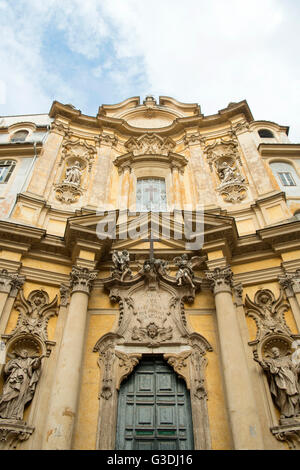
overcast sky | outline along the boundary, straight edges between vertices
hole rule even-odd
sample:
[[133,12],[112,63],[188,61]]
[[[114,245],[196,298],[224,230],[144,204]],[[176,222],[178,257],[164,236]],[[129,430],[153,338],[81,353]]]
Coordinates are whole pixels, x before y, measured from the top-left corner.
[[37,0],[0,0],[0,115],[47,113],[53,100],[72,104],[86,114],[96,115],[99,105],[116,103],[132,96],[141,96],[142,101],[147,94],[171,96],[182,102],[198,102],[204,115],[213,114],[233,102],[246,99],[256,120],[270,120],[290,127],[291,142],[300,142],[300,121],[299,117],[300,99],[300,29],[299,24],[300,4],[298,0]]

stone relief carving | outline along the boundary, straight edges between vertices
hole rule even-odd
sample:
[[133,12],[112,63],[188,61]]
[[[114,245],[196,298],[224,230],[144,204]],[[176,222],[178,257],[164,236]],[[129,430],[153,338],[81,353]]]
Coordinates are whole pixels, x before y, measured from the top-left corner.
[[74,161],[78,160],[85,163],[88,166],[89,172],[91,169],[96,156],[96,150],[95,146],[87,144],[87,142],[83,139],[78,139],[72,140],[72,136],[70,133],[68,136],[69,138],[64,141],[62,147],[61,159],[59,165],[61,165],[66,161]]
[[62,306],[66,307],[67,306],[70,294],[70,288],[67,286],[63,284],[61,284],[60,289],[60,306]]
[[89,270],[88,268],[81,268],[73,265],[70,275],[70,286],[72,292],[84,292],[89,294],[92,287],[93,281],[97,278],[98,271]]
[[[248,343],[253,347],[253,358],[260,366],[266,375],[271,398],[275,406],[280,412],[279,426],[270,426],[271,431],[278,440],[287,442],[290,448],[300,448],[300,387],[299,383],[300,363],[298,347],[299,335],[293,335],[285,320],[285,313],[289,307],[284,299],[282,289],[277,299],[270,289],[260,289],[255,294],[253,302],[246,294],[245,303],[246,313],[249,317],[253,318],[257,327],[256,339]],[[292,348],[297,349],[293,354]]]
[[15,328],[9,334],[1,335],[6,343],[7,361],[3,368],[4,384],[0,400],[0,442],[0,448],[16,447],[19,441],[28,439],[35,429],[23,421],[24,409],[33,399],[38,381],[40,377],[42,359],[50,355],[51,349],[55,343],[49,340],[47,328],[49,319],[57,313],[57,295],[50,303],[48,293],[41,289],[31,291],[26,299],[21,289],[19,297],[15,302],[14,307],[19,313]]
[[41,359],[46,356],[33,357],[29,357],[27,349],[23,349],[15,352],[15,358],[9,360],[6,364],[4,368],[5,381],[0,399],[0,418],[15,420],[22,420],[23,418],[25,405],[32,400],[41,371]]
[[281,333],[290,336],[291,332],[286,323],[284,314],[289,308],[288,304],[284,301],[282,290],[277,300],[273,293],[268,289],[261,289],[256,292],[253,303],[250,299],[247,294],[245,300],[246,312],[248,316],[254,319],[257,327],[257,333],[255,341],[252,343],[254,344],[262,340],[265,336],[277,333]]
[[263,370],[267,372],[271,394],[281,414],[281,420],[298,416],[300,412],[300,389],[299,384],[300,362],[294,361],[291,354],[281,355],[280,349],[274,345],[265,359],[261,360],[259,359],[257,351],[254,351],[254,360],[259,363]]
[[87,166],[89,173],[91,170],[92,164],[95,158],[96,152],[96,148],[86,143],[86,141],[82,139],[72,140],[72,134],[68,133],[68,138],[64,141],[62,149],[61,158],[59,163],[60,167],[65,162],[65,170],[63,180],[53,185],[58,200],[65,204],[70,204],[76,202],[86,189],[82,183],[82,177],[85,169]]
[[[189,260],[186,256],[179,258],[183,264],[182,269],[186,269],[192,280],[193,286],[184,276],[179,283],[178,278],[168,274],[167,264],[165,260],[152,258],[145,260],[137,274],[131,277],[122,275],[126,270],[119,268],[118,260],[113,261],[114,266],[111,277],[101,280],[108,291],[111,301],[117,302],[120,306],[119,317],[114,329],[99,339],[94,347],[94,351],[99,353],[98,363],[101,370],[99,422],[99,428],[97,448],[113,448],[114,442],[108,439],[105,425],[109,416],[114,418],[110,426],[116,426],[117,406],[117,391],[120,387],[121,383],[132,371],[146,351],[163,353],[164,357],[179,375],[183,377],[191,391],[192,407],[197,416],[203,421],[203,433],[196,444],[197,448],[210,448],[210,442],[208,420],[206,405],[205,369],[206,365],[206,352],[213,350],[207,340],[197,333],[191,331],[186,319],[184,302],[193,300],[197,289],[201,289],[201,279],[196,278],[193,272],[193,267],[200,262],[201,258]],[[180,353],[167,353],[168,349],[175,346],[181,348]],[[114,277],[114,269],[119,270],[118,275]],[[115,436],[114,428],[109,435]],[[127,270],[129,266],[129,260],[126,255],[128,261]]]
[[114,250],[112,255],[113,267],[112,272],[112,276],[118,278],[122,281],[128,276],[130,278],[132,277],[132,273],[129,267],[129,260],[130,262],[129,254],[127,250],[119,251]]
[[119,390],[121,382],[127,378],[134,369],[139,362],[142,356],[142,354],[127,354],[116,349],[115,352],[116,357],[119,359],[118,366],[117,382],[116,386],[117,390]]
[[156,134],[145,134],[137,138],[132,137],[125,143],[125,147],[127,148],[129,152],[132,152],[134,156],[145,154],[155,155],[156,154],[166,155],[174,148],[176,144],[172,139],[168,138],[163,138]]
[[173,261],[177,267],[178,265],[178,270],[176,275],[176,279],[178,286],[181,286],[185,284],[191,285],[192,289],[196,288],[193,281],[194,275],[193,269],[197,266],[201,265],[206,259],[206,257],[192,257],[190,260],[187,255],[184,254],[180,257],[175,257]]
[[[25,276],[21,276],[17,273],[8,273],[7,269],[2,269],[0,273],[0,292],[5,293],[9,293],[13,294],[12,296],[15,296],[19,290],[23,285],[25,280]],[[16,291],[14,295],[13,291]]]
[[288,296],[292,296],[297,293],[300,293],[300,269],[295,270],[297,271],[291,272],[286,272],[278,277],[279,284],[285,289]]
[[214,167],[220,182],[219,186],[217,187],[217,191],[223,196],[226,202],[237,203],[243,200],[246,196],[247,186],[245,178],[243,177],[239,168],[242,164],[241,158],[238,149],[238,144],[236,139],[229,140],[217,139],[214,143],[205,147],[204,152],[206,155],[211,171]]
[[21,289],[19,297],[15,302],[14,307],[19,313],[16,325],[10,334],[2,335],[2,337],[7,341],[11,341],[18,337],[35,337],[43,344],[44,344],[48,354],[50,354],[51,348],[55,343],[54,343],[48,339],[48,333],[47,329],[49,320],[52,316],[57,315],[57,296],[50,302],[48,293],[41,289],[39,290],[35,290],[30,293],[26,299],[22,290]]
[[71,203],[76,202],[79,197],[83,194],[83,190],[80,186],[83,168],[77,159],[73,164],[71,161],[70,166],[66,167],[65,177],[63,181],[55,186],[56,194],[56,198],[62,202],[67,204]]
[[131,339],[143,342],[148,341],[147,346],[150,347],[154,347],[158,346],[165,341],[172,339],[173,334],[171,326],[167,327],[159,326],[156,323],[152,322],[145,327],[140,327],[134,326],[132,330],[132,334]]
[[10,359],[6,363],[3,369],[4,384],[0,398],[0,449],[16,448],[19,442],[25,441],[31,436],[34,431],[34,427],[30,426],[23,420],[25,407],[32,401],[41,373],[41,363],[46,354],[41,354],[41,350],[36,340],[31,339],[28,337],[18,337],[14,343],[9,349],[7,354]]
[[216,268],[212,271],[206,271],[205,273],[206,277],[211,283],[211,288],[216,295],[219,291],[220,292],[226,291],[231,293],[231,289],[233,288],[233,274],[229,266],[222,268]]

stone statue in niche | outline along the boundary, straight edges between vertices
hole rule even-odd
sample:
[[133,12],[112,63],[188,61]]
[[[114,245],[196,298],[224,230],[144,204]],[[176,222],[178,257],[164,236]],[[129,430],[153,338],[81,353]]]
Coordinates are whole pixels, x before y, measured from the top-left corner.
[[8,361],[4,368],[5,381],[2,394],[0,397],[0,418],[6,419],[19,420],[23,419],[25,405],[32,400],[41,372],[41,359],[46,356],[30,357],[26,349],[22,349],[14,354],[16,357]]
[[300,414],[300,388],[299,384],[300,362],[293,360],[292,355],[281,355],[278,347],[272,347],[270,351],[273,356],[262,360],[259,359],[257,351],[253,351],[254,360],[260,364],[260,365],[267,374],[271,393],[275,403],[279,409],[281,414],[281,419],[288,418],[292,418]]
[[129,263],[130,259],[129,254],[127,250],[122,250],[124,251],[114,251],[112,255],[112,259],[114,267],[113,268],[112,273],[114,277],[118,277],[122,281],[124,280],[126,276],[132,277],[132,273],[130,268],[129,267]]
[[207,257],[196,257],[198,256],[193,257],[189,260],[187,253],[182,255],[183,256],[175,257],[173,261],[178,267],[178,271],[176,275],[177,286],[188,285],[195,289],[194,281],[193,283],[194,275],[193,268],[202,263]]
[[75,161],[75,163],[71,166],[66,169],[66,173],[64,181],[64,183],[72,183],[79,186],[81,181],[81,174],[82,170],[79,161]]

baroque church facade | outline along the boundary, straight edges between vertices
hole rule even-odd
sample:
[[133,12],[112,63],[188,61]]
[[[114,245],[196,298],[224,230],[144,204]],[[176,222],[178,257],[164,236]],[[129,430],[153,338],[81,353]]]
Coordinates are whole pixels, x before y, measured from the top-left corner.
[[100,106],[97,116],[84,115],[72,105],[53,102],[49,114],[0,117],[0,368],[0,445],[2,449],[72,449],[141,450],[298,449],[300,445],[300,197],[300,144],[289,143],[287,127],[268,121],[255,121],[246,101],[234,103],[212,115],[203,116],[199,105],[182,103],[172,98],[147,96],[142,102],[136,96],[118,104]]

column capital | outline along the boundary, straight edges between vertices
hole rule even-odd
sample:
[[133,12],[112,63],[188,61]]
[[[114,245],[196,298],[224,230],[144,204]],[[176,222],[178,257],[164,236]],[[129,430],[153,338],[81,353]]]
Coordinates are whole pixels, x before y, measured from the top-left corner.
[[233,285],[232,289],[234,296],[234,302],[237,308],[243,306],[243,296],[242,298],[243,291],[243,287],[242,283],[238,283]]
[[67,306],[70,294],[70,289],[67,285],[63,284],[61,284],[60,287],[60,306],[66,307]]
[[21,276],[17,273],[8,273],[7,269],[2,269],[0,272],[0,293],[5,293],[10,294],[11,297],[16,297],[20,288],[23,286],[25,280],[25,276]]
[[89,268],[73,266],[70,275],[70,285],[72,294],[76,292],[81,292],[85,293],[89,295],[91,290],[94,279],[97,277],[98,271],[92,270],[87,269]]
[[278,280],[279,284],[283,287],[286,293],[287,297],[293,297],[294,295],[295,294],[300,293],[300,269],[298,269],[294,272],[286,272],[282,275],[278,276]]
[[215,295],[222,292],[226,292],[230,293],[233,286],[233,274],[229,265],[224,268],[215,268],[214,270],[205,272],[206,278],[211,281],[212,288]]

